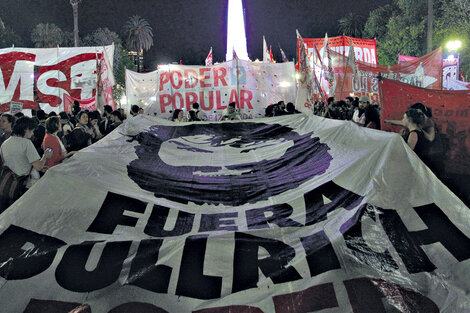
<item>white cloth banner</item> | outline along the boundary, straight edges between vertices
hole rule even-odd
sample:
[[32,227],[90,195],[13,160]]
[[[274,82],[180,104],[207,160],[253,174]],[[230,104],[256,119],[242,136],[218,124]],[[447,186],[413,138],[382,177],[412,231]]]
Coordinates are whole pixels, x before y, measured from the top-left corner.
[[242,119],[247,119],[263,117],[265,108],[269,105],[282,100],[286,102],[294,102],[296,89],[294,63],[271,64],[256,63],[236,59],[236,60],[208,66],[169,65],[149,73],[138,73],[126,70],[126,93],[128,105],[136,104],[143,107],[148,114],[169,119],[174,109],[190,110],[192,103],[200,103],[200,109],[206,116],[208,120],[217,120],[229,103],[235,102],[240,113]]
[[451,90],[470,90],[470,82],[466,82],[458,80],[453,78],[447,77],[445,81],[444,79],[444,89]]
[[0,112],[9,111],[11,101],[23,103],[23,110],[42,109],[48,112],[53,111],[58,112],[64,110],[63,103],[63,95],[67,94],[75,99],[88,99],[95,96],[98,76],[97,69],[103,50],[109,56],[108,77],[112,77],[114,45],[102,47],[47,48],[43,49],[35,48],[12,48],[0,49]]
[[81,304],[89,303],[91,312],[116,313],[178,312],[291,313],[320,311],[337,312],[465,312],[470,304],[470,211],[425,166],[397,134],[361,128],[352,123],[298,114],[273,118],[217,123],[178,123],[143,115],[128,120],[101,141],[81,151],[63,164],[52,168],[21,198],[0,216],[0,300],[2,312],[68,312]]

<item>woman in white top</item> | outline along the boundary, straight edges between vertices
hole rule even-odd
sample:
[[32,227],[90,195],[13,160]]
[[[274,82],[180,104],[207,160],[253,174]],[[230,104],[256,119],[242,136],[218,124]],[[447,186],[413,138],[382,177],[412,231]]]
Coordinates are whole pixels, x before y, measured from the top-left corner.
[[39,171],[43,170],[46,160],[52,156],[52,151],[45,151],[41,158],[30,139],[37,124],[32,118],[26,117],[20,117],[15,123],[13,128],[11,137],[4,142],[0,148],[1,153],[4,164],[6,166],[12,171],[19,176],[30,175],[30,177],[26,183],[26,188],[31,187],[39,178]]

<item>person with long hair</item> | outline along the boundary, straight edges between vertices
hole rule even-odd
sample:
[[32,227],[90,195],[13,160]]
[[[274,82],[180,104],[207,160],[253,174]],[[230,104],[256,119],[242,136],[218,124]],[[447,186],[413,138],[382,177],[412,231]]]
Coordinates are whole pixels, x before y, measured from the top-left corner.
[[[424,120],[421,126],[421,130],[424,137],[428,142],[422,154],[422,159],[425,159],[427,164],[438,177],[442,177],[445,172],[444,161],[446,157],[446,147],[442,135],[440,135],[436,124],[432,117],[432,110],[421,103],[418,102],[411,105],[409,109],[414,109],[423,114]],[[399,133],[405,138],[409,136],[407,127],[405,126],[406,122],[403,118],[402,120],[386,120],[383,122],[398,126],[402,126],[406,127]]]
[[[424,120],[422,130],[425,137],[428,141],[432,142],[435,140],[436,136],[437,129],[436,124],[432,118],[432,110],[421,103],[418,102],[411,105],[409,108],[419,110],[424,116]],[[398,126],[405,126],[405,122],[403,118],[402,120],[386,120],[383,122]],[[407,133],[403,133],[404,136],[407,136]]]
[[420,157],[423,162],[427,163],[426,159],[425,154],[426,149],[429,144],[429,140],[427,140],[422,130],[425,120],[424,114],[420,111],[416,109],[411,108],[406,111],[403,119],[405,126],[408,130],[408,134],[405,139],[409,147]]
[[172,120],[174,122],[183,122],[184,114],[182,110],[180,109],[175,109],[173,113],[171,121]]

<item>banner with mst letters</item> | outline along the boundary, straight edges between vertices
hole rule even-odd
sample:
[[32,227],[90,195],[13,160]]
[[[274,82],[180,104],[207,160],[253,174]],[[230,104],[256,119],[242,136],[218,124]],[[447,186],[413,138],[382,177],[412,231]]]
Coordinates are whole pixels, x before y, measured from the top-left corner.
[[296,91],[295,69],[293,62],[275,64],[260,63],[236,59],[210,66],[169,65],[161,67],[156,71],[148,73],[138,73],[126,70],[126,93],[128,105],[136,104],[144,108],[146,113],[160,117],[170,119],[175,109],[190,110],[192,104],[196,102],[200,104],[199,110],[205,114],[207,120],[217,120],[229,103],[235,102],[242,119],[251,119],[265,116],[265,107],[282,100],[286,103],[295,101]]
[[[12,48],[0,49],[0,112],[9,111],[11,102],[19,102],[23,104],[22,110],[42,109],[47,112],[54,111],[58,112],[64,110],[63,99],[65,95],[79,99],[88,99],[95,97],[97,85],[98,75],[100,76],[103,86],[103,96],[108,104],[113,105],[112,98],[112,86],[114,82],[112,70],[113,66],[114,45],[102,47],[46,48]],[[100,67],[103,71],[99,72]]]
[[425,167],[397,134],[361,128],[350,122],[298,115],[220,123],[174,123],[166,120],[140,115],[129,120],[101,141],[83,150],[64,163],[50,169],[27,193],[0,216],[0,300],[2,312],[68,312],[85,302],[91,307],[85,312],[122,313],[189,312],[274,313],[341,312],[466,312],[470,306],[470,211]]

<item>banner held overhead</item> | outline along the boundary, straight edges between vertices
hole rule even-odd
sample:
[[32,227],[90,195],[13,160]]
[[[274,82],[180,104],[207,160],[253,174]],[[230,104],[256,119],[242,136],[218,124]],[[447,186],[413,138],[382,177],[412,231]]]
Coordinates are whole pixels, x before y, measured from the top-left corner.
[[[299,114],[272,118],[218,123],[176,123],[141,114],[127,121],[102,140],[78,153],[64,163],[54,167],[20,199],[2,214],[0,220],[0,298],[3,312],[67,312],[87,303],[91,312],[115,313],[172,312],[296,313],[323,310],[342,312],[464,312],[469,305],[470,279],[470,211],[424,165],[397,134],[361,128],[352,123]],[[64,200],[49,196],[51,189]]]

